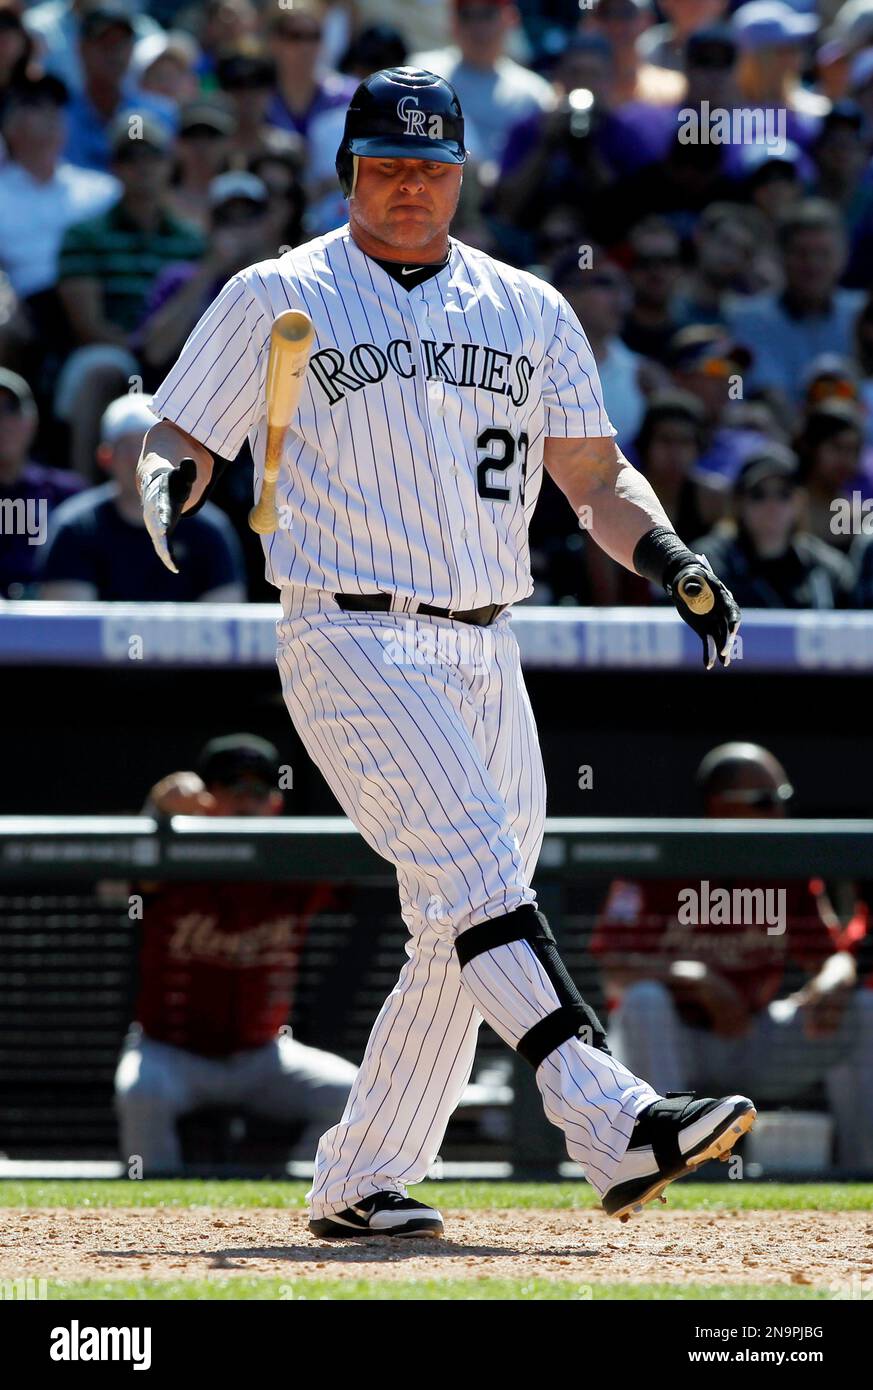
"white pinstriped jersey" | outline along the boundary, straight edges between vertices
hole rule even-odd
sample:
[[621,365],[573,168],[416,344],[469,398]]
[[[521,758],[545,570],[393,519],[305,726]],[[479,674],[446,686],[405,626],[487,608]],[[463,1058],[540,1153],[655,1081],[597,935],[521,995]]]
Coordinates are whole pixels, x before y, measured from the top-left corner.
[[291,584],[333,592],[385,593],[453,609],[521,600],[531,592],[527,530],[541,484],[545,438],[612,435],[590,345],[567,300],[545,282],[452,239],[447,266],[407,291],[356,245],[346,226],[232,277],[196,327],[154,399],[155,412],[179,425],[215,453],[233,459],[248,437],[260,480],[266,441],[265,373],[270,329],[275,316],[289,308],[304,310],[314,322],[316,338],[299,409],[289,432],[277,494],[280,528],[264,540],[267,578],[278,587]]

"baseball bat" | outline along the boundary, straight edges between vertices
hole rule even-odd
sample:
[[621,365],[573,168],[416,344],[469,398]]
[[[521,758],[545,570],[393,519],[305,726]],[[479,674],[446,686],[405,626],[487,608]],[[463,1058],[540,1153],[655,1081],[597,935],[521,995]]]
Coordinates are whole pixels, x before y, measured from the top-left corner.
[[315,335],[312,322],[304,312],[290,310],[278,315],[272,326],[266,378],[267,436],[262,489],[257,503],[249,513],[249,526],[258,534],[271,534],[277,530],[276,488],[281,466],[286,431],[298,406],[303,387],[304,377]]
[[690,577],[680,581],[678,588],[680,595],[690,610],[696,614],[703,615],[711,610],[715,601],[713,591],[705,578]]

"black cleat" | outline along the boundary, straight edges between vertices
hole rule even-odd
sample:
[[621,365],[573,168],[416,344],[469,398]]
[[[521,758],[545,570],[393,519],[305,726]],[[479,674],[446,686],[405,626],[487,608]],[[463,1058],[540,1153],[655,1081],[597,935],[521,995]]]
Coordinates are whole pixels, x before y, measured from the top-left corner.
[[738,1095],[712,1099],[688,1093],[671,1093],[649,1106],[638,1118],[627,1150],[617,1170],[613,1184],[603,1196],[602,1205],[605,1212],[624,1221],[662,1193],[668,1185],[713,1158],[727,1159],[738,1140],[751,1129],[757,1113],[751,1099]]
[[384,1191],[363,1198],[354,1205],[341,1211],[310,1220],[309,1231],[321,1238],[353,1238],[367,1236],[441,1237],[445,1231],[440,1213],[421,1202],[392,1191]]

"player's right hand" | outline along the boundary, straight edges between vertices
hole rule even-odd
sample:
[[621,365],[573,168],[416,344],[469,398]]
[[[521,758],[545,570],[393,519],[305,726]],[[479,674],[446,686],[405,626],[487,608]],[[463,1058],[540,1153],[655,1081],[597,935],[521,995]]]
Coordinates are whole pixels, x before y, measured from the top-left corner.
[[154,469],[142,483],[141,494],[144,521],[157,555],[172,573],[179,572],[173,553],[171,539],[185,503],[189,498],[197,476],[197,466],[193,459],[185,458],[175,467],[168,465]]
[[725,667],[730,664],[734,642],[741,620],[740,610],[728,588],[715,575],[705,556],[696,555],[673,575],[668,590],[681,617],[702,638],[704,666],[708,671],[715,665],[716,659]]

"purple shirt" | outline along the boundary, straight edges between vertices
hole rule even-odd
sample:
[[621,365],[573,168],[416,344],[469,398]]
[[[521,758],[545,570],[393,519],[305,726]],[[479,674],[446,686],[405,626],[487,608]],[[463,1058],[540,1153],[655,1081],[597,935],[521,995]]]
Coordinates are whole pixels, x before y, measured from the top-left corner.
[[34,581],[39,558],[47,536],[47,520],[58,505],[83,489],[86,483],[78,475],[29,461],[15,482],[10,485],[0,482],[0,502],[20,502],[20,506],[3,508],[3,521],[0,530],[0,595],[9,598],[27,597],[26,587]]
[[266,113],[266,123],[296,133],[305,138],[310,124],[315,117],[329,110],[347,107],[357,86],[355,80],[333,71],[328,71],[320,78],[310,105],[302,115],[296,115],[289,109],[279,90],[274,92]]

